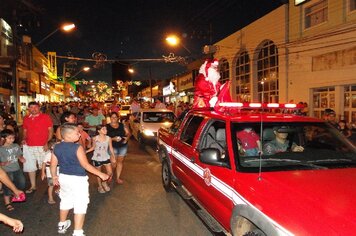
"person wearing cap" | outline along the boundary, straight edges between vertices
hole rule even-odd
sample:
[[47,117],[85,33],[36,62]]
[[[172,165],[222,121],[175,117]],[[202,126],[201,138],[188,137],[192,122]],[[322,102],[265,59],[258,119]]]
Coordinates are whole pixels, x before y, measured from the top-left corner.
[[336,114],[334,110],[327,108],[329,109],[325,109],[324,114],[324,118],[326,122],[334,127],[339,130],[340,130],[340,126],[336,120]]
[[[288,133],[287,131],[288,127],[284,126],[280,127],[274,127],[273,130],[275,137],[273,140],[263,145],[263,153],[266,155],[271,155],[282,152],[286,152],[287,151],[289,146]],[[291,151],[294,152],[302,152],[304,151],[304,147],[297,145],[294,141],[291,146]]]

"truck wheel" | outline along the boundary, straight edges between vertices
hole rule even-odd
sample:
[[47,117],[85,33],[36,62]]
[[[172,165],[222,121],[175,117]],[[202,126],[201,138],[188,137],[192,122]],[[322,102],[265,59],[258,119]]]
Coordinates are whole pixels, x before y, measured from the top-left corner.
[[170,170],[169,164],[165,158],[162,162],[162,183],[164,188],[166,192],[171,192],[173,189],[172,184],[171,186],[172,176]]
[[231,227],[232,235],[237,236],[237,235],[248,236],[266,236],[264,233],[251,222],[245,218],[239,216],[235,224],[232,224]]
[[166,154],[165,150],[161,148],[159,148],[159,150],[158,154],[160,162],[162,163],[163,160],[168,157]]

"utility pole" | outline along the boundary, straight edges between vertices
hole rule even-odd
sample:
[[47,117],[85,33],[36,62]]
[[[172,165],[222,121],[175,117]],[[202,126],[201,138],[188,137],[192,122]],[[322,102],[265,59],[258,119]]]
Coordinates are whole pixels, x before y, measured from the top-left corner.
[[17,13],[16,9],[13,9],[12,15],[13,19],[12,26],[13,51],[12,70],[12,87],[13,85],[12,91],[14,106],[16,108],[15,119],[17,123],[19,120],[19,112],[21,112],[21,108],[19,103],[19,89],[18,87],[19,83],[17,69],[18,58],[17,41],[18,37],[17,32],[17,24],[16,26],[17,18]]
[[151,65],[149,68],[149,79],[150,93],[150,99],[152,103],[152,78]]
[[66,98],[66,62],[63,62],[63,72],[62,76],[63,82],[63,99],[65,102]]

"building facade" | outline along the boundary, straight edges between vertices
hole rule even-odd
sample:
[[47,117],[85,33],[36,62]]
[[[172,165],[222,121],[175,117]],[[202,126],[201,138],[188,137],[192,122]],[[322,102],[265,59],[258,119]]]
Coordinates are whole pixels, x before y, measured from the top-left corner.
[[25,110],[27,105],[30,101],[47,102],[59,101],[63,99],[63,85],[57,81],[57,73],[56,52],[48,52],[47,56],[43,55],[32,43],[30,37],[26,36],[14,36],[11,26],[4,20],[0,18],[0,28],[1,32],[0,37],[0,102],[4,104],[7,111],[11,103],[15,103],[16,115],[17,121],[21,122]]
[[291,102],[306,102],[309,106],[309,115],[322,118],[323,112],[327,107],[335,110],[339,118],[349,121],[356,121],[356,50],[354,43],[356,36],[356,0],[315,0],[305,1],[298,5],[292,0],[287,4],[283,5],[261,18],[215,44],[217,51],[213,57],[220,59],[221,81],[232,80],[232,97],[238,101],[278,102],[282,103]]

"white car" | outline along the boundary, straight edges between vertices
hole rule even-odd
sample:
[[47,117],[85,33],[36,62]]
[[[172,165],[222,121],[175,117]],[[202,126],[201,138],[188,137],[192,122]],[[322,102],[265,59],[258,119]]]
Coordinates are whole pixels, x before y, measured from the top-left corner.
[[163,109],[141,109],[136,116],[130,116],[129,121],[130,126],[132,134],[138,142],[142,145],[146,143],[152,142],[153,143],[157,141],[157,137],[158,129],[162,127],[170,127],[175,119],[175,115],[171,110]]

